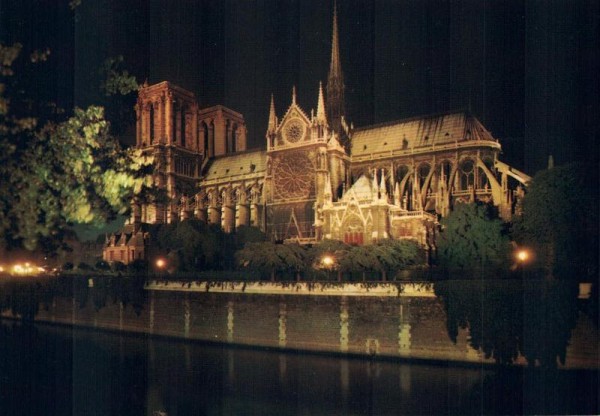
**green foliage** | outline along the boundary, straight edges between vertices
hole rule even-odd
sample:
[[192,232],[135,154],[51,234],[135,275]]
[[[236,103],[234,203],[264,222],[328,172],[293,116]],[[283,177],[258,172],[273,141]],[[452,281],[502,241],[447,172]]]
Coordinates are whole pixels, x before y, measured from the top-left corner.
[[65,117],[55,104],[45,99],[41,94],[30,66],[39,67],[48,59],[49,51],[33,51],[29,61],[20,58],[22,45],[5,46],[0,44],[0,175],[3,179],[0,185],[0,245],[21,246],[31,250],[41,247],[49,251],[59,247],[65,232],[72,223],[101,224],[128,210],[133,196],[142,192],[150,182],[151,160],[143,158],[139,152],[123,150],[116,139],[109,134],[109,123],[105,120],[103,108],[93,106],[86,109],[75,109],[72,115]]
[[307,264],[311,265],[315,268],[320,268],[324,265],[321,264],[323,257],[327,255],[332,257],[334,264],[330,267],[334,270],[339,268],[339,263],[347,254],[351,247],[339,240],[329,240],[325,239],[318,243],[313,245],[307,252]]
[[358,272],[362,273],[362,279],[365,280],[367,271],[383,271],[383,265],[378,256],[373,246],[363,245],[365,246],[353,246],[340,261],[340,270],[344,272],[349,272],[351,273]]
[[578,291],[577,283],[536,280],[448,280],[435,283],[435,293],[443,299],[446,311],[448,336],[456,343],[459,328],[468,329],[471,347],[482,350],[486,358],[493,358],[498,364],[512,364],[521,354],[531,366],[537,364],[545,367],[556,367],[557,359],[564,365],[566,352],[572,330],[576,324],[578,313],[577,297]]
[[259,228],[252,226],[241,226],[236,229],[234,237],[235,239],[235,246],[237,250],[243,248],[246,243],[257,242],[266,242],[266,236]]
[[118,94],[125,95],[138,90],[139,86],[136,80],[135,76],[129,74],[127,70],[123,69],[124,58],[120,54],[119,56],[106,59],[102,65],[100,71],[102,77],[101,88],[107,96]]
[[252,271],[268,272],[271,276],[271,280],[274,280],[277,272],[292,271],[298,275],[305,267],[306,251],[303,247],[295,244],[279,244],[268,242],[258,242],[254,243],[247,243],[244,248],[236,252],[235,256],[236,262],[240,268],[246,268]]
[[548,275],[560,278],[572,278],[597,282],[598,276],[599,231],[598,227],[599,199],[598,167],[581,164],[570,164],[539,172],[534,178],[523,201],[523,215],[513,226],[515,238],[519,243],[532,247],[539,266],[543,267]]
[[193,219],[189,219],[180,222],[160,225],[155,231],[156,241],[160,250],[168,255],[171,270],[186,271],[214,270],[229,269],[233,267],[233,256],[235,251],[234,236],[226,233],[218,226]]
[[503,223],[493,214],[490,206],[479,204],[457,204],[449,216],[442,220],[442,231],[438,240],[438,258],[440,265],[448,269],[471,270],[496,270],[506,267],[510,254],[510,246],[508,237],[505,232]]
[[374,253],[377,258],[381,268],[379,269],[382,273],[382,279],[386,280],[387,273],[400,269],[420,264],[424,264],[425,259],[423,250],[419,246],[417,242],[412,240],[398,240],[386,239],[380,241],[373,246]]

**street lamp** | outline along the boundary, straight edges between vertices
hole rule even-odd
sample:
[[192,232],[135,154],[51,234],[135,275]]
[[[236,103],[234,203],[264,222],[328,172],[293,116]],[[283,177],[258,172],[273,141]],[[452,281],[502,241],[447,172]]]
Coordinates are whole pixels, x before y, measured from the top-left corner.
[[321,259],[321,265],[323,269],[327,270],[327,280],[330,280],[331,276],[331,272],[333,269],[335,265],[335,259],[332,255],[326,254]]
[[162,258],[158,258],[160,259],[157,259],[155,264],[156,266],[159,270],[164,268],[166,265],[166,261]]
[[530,257],[530,253],[525,249],[521,249],[517,251],[516,256],[517,260],[522,264],[526,262]]
[[515,257],[517,261],[517,267],[520,268],[521,272],[521,278],[525,277],[524,276],[524,265],[531,259],[532,255],[532,254],[529,250],[524,248],[519,248],[515,253]]
[[334,259],[333,257],[329,255],[325,255],[321,260],[324,267],[329,268],[334,264]]
[[155,266],[157,270],[157,274],[160,276],[161,276],[163,271],[166,267],[167,265],[167,261],[163,258],[157,258],[155,262]]

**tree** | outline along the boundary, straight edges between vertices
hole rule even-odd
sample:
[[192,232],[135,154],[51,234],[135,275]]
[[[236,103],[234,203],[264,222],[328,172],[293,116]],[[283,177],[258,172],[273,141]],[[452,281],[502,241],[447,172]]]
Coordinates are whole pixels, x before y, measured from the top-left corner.
[[355,246],[350,248],[350,249],[340,262],[340,270],[353,273],[356,272],[361,272],[363,281],[366,281],[366,271],[379,271],[383,270],[383,266],[376,253],[373,246]]
[[235,256],[237,264],[241,268],[246,268],[270,273],[271,281],[275,281],[276,273],[288,270],[292,271],[296,274],[296,278],[299,279],[300,272],[305,268],[305,251],[301,246],[294,244],[277,244],[269,242],[247,243],[243,249],[236,252]]
[[[306,263],[316,269],[320,269],[337,270],[338,276],[336,280],[341,281],[342,271],[340,267],[340,263],[347,254],[350,247],[341,241],[337,240],[328,240],[326,239],[312,246],[307,253]],[[330,257],[331,264],[324,264],[322,260],[326,257]]]
[[105,120],[103,108],[92,106],[86,109],[76,109],[70,114],[42,96],[32,74],[49,59],[50,51],[32,51],[27,58],[22,52],[23,46],[19,44],[5,46],[0,44],[0,176],[2,180],[0,187],[0,244],[11,247],[22,246],[30,250],[40,247],[50,250],[58,248],[66,230],[74,223],[100,224],[128,211],[132,197],[150,184],[149,170],[152,162],[137,152],[124,150],[109,132],[109,123]]
[[514,228],[514,237],[520,243],[534,248],[538,265],[545,269],[546,276],[552,276],[560,278],[576,278],[584,280],[594,281],[598,279],[598,225],[599,221],[598,214],[599,201],[598,196],[598,167],[584,164],[569,164],[540,172],[534,177],[523,202],[523,213],[521,218],[516,221]]
[[479,204],[457,204],[449,216],[441,221],[442,229],[438,243],[438,258],[440,265],[450,270],[485,270],[497,271],[507,264],[510,251],[509,239],[505,231],[503,223],[492,213],[492,209],[489,205]]
[[409,240],[400,240],[387,239],[379,241],[373,248],[374,252],[381,266],[382,280],[386,282],[388,273],[399,269],[418,264],[422,264],[424,261],[423,251],[415,241]]

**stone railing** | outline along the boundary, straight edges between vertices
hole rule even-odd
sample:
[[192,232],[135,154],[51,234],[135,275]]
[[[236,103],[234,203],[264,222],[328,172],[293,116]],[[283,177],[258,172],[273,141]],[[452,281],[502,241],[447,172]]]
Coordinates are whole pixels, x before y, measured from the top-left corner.
[[171,281],[149,280],[146,285],[146,290],[161,291],[194,292],[229,293],[238,293],[266,295],[299,295],[322,296],[361,296],[394,297],[402,296],[411,297],[435,297],[433,283],[425,282],[388,283],[379,282],[375,283],[369,282],[362,283],[312,282],[209,282],[203,281],[191,282]]

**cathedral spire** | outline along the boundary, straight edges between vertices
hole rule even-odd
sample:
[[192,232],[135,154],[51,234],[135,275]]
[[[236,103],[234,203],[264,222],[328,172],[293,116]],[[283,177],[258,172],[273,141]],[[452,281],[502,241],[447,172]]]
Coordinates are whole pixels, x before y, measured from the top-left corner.
[[296,88],[294,84],[292,91],[292,103],[295,104],[296,104]]
[[342,134],[341,119],[345,115],[344,96],[344,85],[340,59],[339,46],[337,16],[337,4],[334,2],[334,9],[332,31],[332,45],[330,66],[327,83],[327,115],[332,127],[337,134]]
[[271,94],[270,110],[268,122],[268,132],[274,132],[277,128],[277,119],[275,111],[274,98],[273,94]]
[[325,112],[324,96],[323,93],[322,83],[320,81],[319,86],[319,92],[317,110],[317,121],[322,123],[323,124],[327,124],[327,120]]

